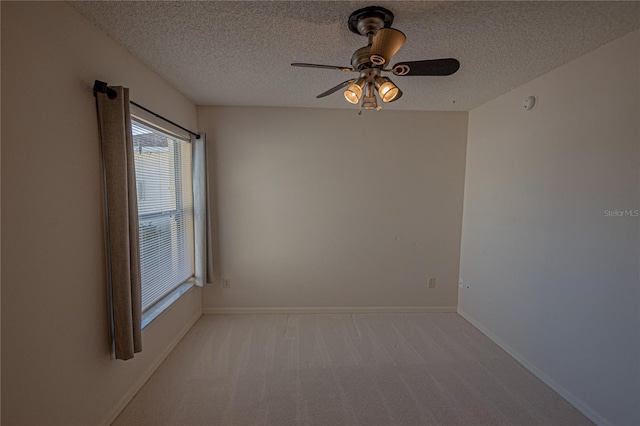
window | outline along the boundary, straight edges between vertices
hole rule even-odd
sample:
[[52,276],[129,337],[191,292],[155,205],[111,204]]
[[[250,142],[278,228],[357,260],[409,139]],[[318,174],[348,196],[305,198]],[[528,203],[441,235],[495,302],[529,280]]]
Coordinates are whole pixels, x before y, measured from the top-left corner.
[[140,251],[142,287],[142,310],[143,314],[175,289],[194,277],[194,220],[191,145],[188,137],[164,129],[144,117],[138,117],[132,110],[132,129],[138,204]]

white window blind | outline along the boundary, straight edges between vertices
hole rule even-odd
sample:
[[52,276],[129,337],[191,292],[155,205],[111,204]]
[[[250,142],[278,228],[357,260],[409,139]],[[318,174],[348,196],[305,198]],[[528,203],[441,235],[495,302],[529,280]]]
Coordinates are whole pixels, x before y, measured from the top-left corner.
[[155,126],[143,117],[132,116],[132,128],[138,199],[139,228],[142,288],[142,311],[144,312],[177,287],[194,276],[194,225],[191,148],[189,140]]

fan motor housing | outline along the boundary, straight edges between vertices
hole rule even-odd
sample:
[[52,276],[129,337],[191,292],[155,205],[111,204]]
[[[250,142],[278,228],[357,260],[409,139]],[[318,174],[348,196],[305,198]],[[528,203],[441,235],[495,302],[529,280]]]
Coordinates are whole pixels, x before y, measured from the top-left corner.
[[357,70],[361,70],[373,66],[371,62],[370,55],[370,50],[371,46],[369,45],[361,48],[355,51],[352,57],[351,62],[352,67]]

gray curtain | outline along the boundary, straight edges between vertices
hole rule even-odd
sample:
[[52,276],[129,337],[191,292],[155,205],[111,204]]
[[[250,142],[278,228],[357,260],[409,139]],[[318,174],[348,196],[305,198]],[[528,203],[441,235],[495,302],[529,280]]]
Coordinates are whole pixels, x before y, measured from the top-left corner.
[[113,345],[116,359],[124,360],[133,358],[135,353],[142,352],[141,325],[141,288],[137,201],[130,113],[129,89],[121,87],[111,87],[118,95],[112,99],[105,93],[96,93],[103,165],[106,220],[107,275],[108,281]]
[[213,281],[213,269],[211,241],[210,209],[208,191],[207,151],[206,134],[201,133],[198,138],[192,136],[191,140],[192,146],[192,166],[194,201],[194,224],[195,246],[195,284],[200,286]]

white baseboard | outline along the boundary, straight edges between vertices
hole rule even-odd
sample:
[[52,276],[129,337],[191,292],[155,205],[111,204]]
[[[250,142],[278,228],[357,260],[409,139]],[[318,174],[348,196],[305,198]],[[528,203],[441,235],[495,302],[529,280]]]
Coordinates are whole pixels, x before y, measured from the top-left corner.
[[596,424],[600,426],[607,426],[611,424],[598,414],[592,409],[541,371],[503,341],[459,308],[457,310],[458,314],[470,323],[533,374],[588,418]]
[[329,314],[333,313],[337,314],[358,313],[426,313],[430,312],[435,313],[456,313],[458,309],[454,306],[447,307],[239,307],[209,308],[203,308],[203,314],[262,314],[266,313],[281,314]]
[[109,416],[100,424],[107,426],[111,425],[148,380],[160,365],[166,358],[201,316],[201,312],[197,312],[185,325],[176,336],[148,367],[142,375],[123,396],[116,405]]

